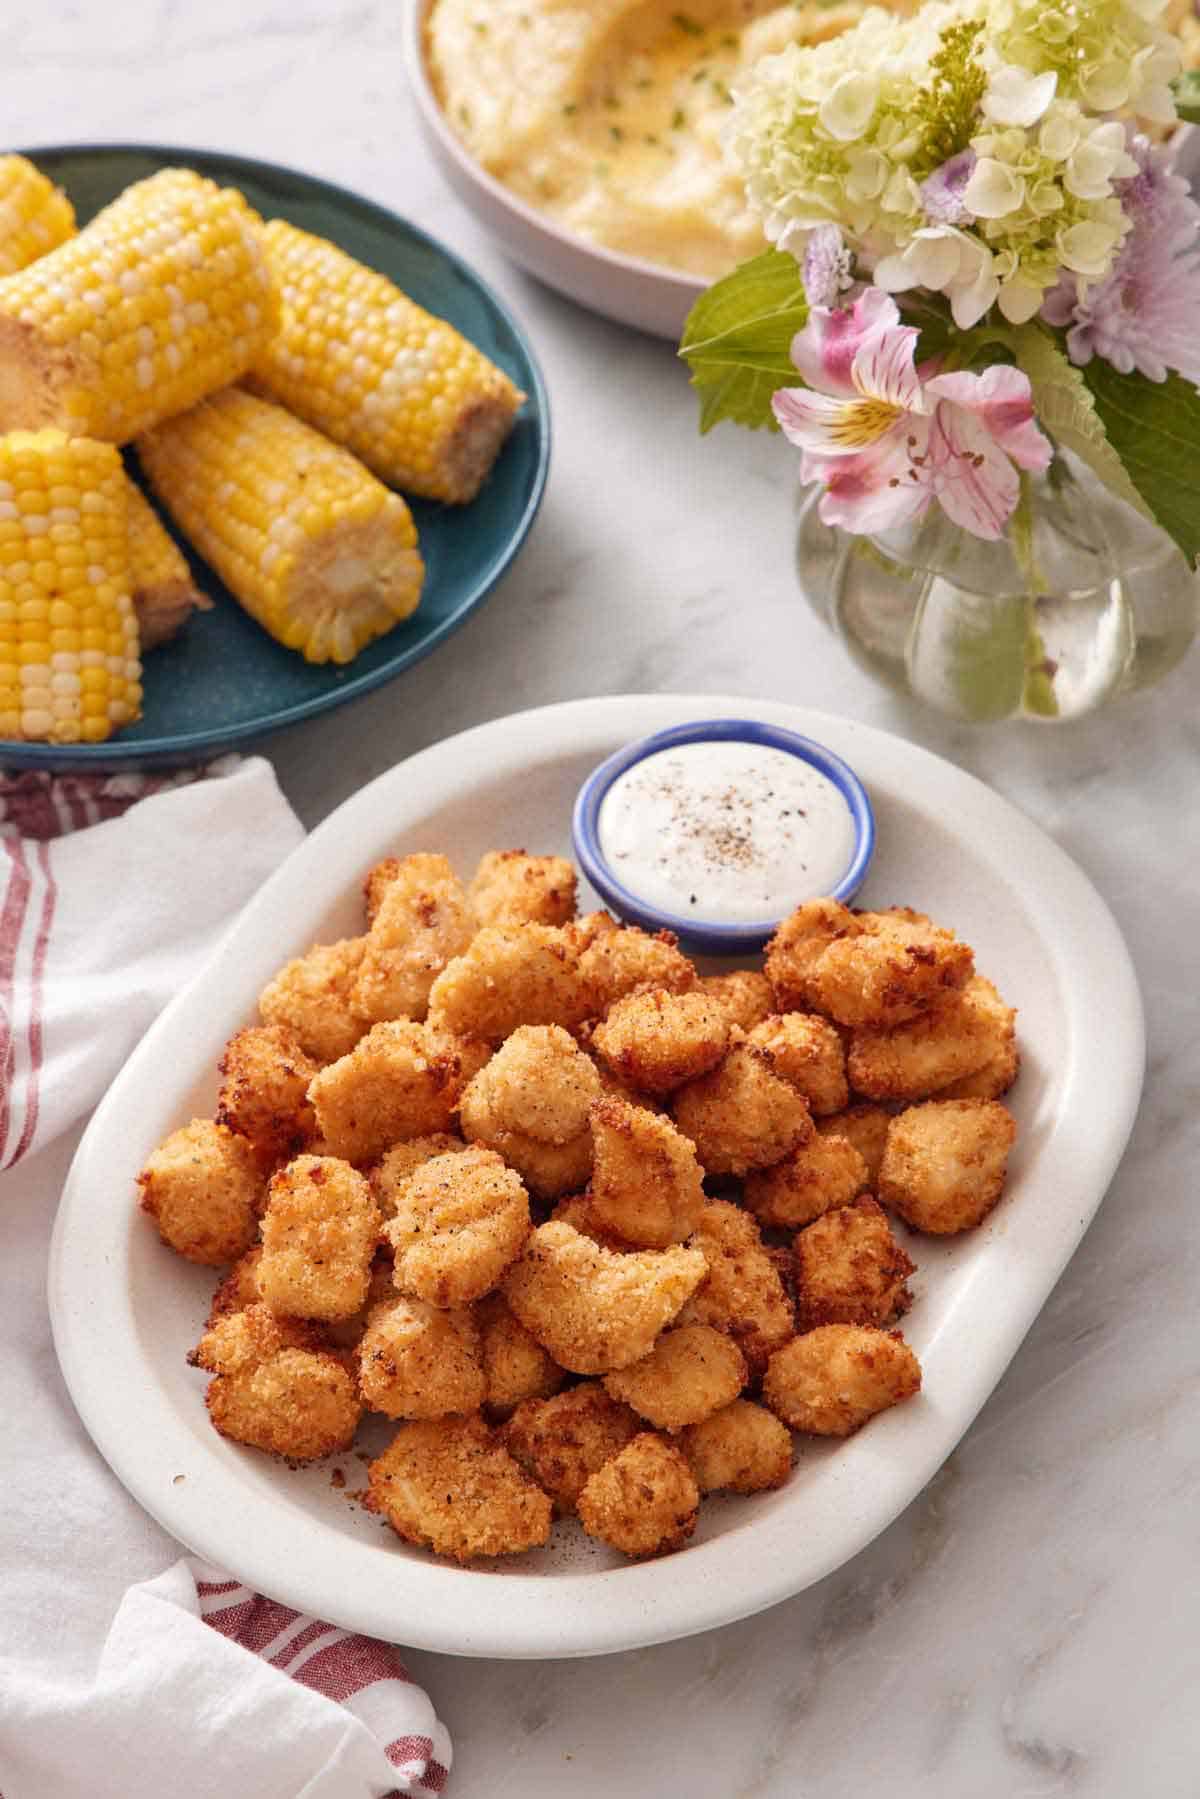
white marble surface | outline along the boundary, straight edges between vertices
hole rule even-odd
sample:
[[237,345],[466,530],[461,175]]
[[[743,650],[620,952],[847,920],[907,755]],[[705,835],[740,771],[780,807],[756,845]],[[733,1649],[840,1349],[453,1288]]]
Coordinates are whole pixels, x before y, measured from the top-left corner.
[[311,824],[375,773],[448,732],[524,706],[601,691],[720,690],[816,704],[897,730],[977,772],[1028,811],[1077,858],[1110,902],[1132,946],[1149,1010],[1150,1068],[1144,1109],[1119,1177],[1061,1284],[975,1427],[921,1499],[869,1550],[817,1587],[760,1618],[682,1643],[592,1663],[505,1664],[410,1656],[455,1736],[454,1799],[688,1795],[688,1799],[893,1799],[929,1793],[953,1799],[1193,1799],[1200,1789],[1200,1546],[1195,1524],[1200,1448],[1195,1292],[1200,1271],[1197,991],[1200,912],[1200,652],[1155,692],[1072,729],[1005,728],[979,733],[943,725],[873,688],[799,603],[790,571],[790,468],[782,446],[725,431],[701,443],[687,382],[668,348],[604,324],[526,281],[482,237],[424,160],[401,71],[396,0],[3,0],[4,136],[10,144],[139,139],[233,149],[297,165],[362,189],[449,241],[494,282],[532,331],[549,377],[557,446],[547,502],[529,547],[490,604],[433,657],[366,701],[286,734],[269,745],[286,792]]

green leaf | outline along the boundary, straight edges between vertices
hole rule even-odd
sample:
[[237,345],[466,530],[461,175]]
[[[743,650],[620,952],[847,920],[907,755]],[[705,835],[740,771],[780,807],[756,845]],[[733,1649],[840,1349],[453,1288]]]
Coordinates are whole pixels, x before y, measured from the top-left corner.
[[1097,357],[1082,371],[1100,420],[1131,481],[1159,526],[1177,543],[1191,567],[1200,559],[1200,414],[1200,393],[1192,384],[1172,372],[1161,384],[1136,374],[1124,375]]
[[1178,115],[1181,120],[1195,124],[1200,122],[1200,70],[1193,69],[1186,71],[1178,77],[1173,86]]
[[801,384],[788,353],[793,337],[805,324],[808,313],[799,266],[793,256],[771,249],[742,266],[707,290],[694,306],[685,326],[680,353],[691,369],[693,383],[701,392],[701,431],[706,432],[726,418],[750,428],[777,428],[770,407],[771,394],[781,386]]

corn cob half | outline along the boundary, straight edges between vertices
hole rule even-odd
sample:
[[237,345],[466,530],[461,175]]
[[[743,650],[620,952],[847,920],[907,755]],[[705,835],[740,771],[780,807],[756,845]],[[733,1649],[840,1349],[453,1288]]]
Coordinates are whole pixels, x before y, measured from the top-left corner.
[[507,375],[449,325],[416,306],[386,277],[363,266],[330,243],[276,218],[265,226],[266,249],[283,298],[279,334],[260,352],[248,384],[353,451],[387,483],[414,495],[462,504],[476,496],[509,432],[524,397]]
[[252,365],[277,327],[279,305],[262,244],[261,222],[240,194],[183,169],[166,169],[126,190],[76,236],[23,270],[0,280],[0,430],[48,426],[121,444],[236,379]]
[[189,564],[137,484],[127,478],[129,549],[132,584],[132,595],[142,652],[158,647],[177,634],[194,610],[211,610],[212,602],[194,585]]
[[180,527],[250,614],[272,635],[313,662],[348,662],[369,642],[412,613],[418,604],[424,573],[412,517],[403,500],[376,480],[353,456],[277,406],[232,387],[140,438],[137,449],[151,484]]
[[137,626],[130,591],[126,480],[120,456],[113,446],[49,430],[13,433],[0,437],[0,736],[62,744],[100,741],[139,716],[141,695]]
[[0,155],[0,277],[15,273],[69,239],[75,233],[75,215],[70,199],[25,157],[16,154]]

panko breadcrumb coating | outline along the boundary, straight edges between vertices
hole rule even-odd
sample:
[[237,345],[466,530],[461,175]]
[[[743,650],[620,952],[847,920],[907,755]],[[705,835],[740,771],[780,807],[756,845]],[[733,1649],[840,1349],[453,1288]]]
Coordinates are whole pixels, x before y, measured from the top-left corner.
[[602,1225],[597,1217],[590,1192],[583,1192],[561,1199],[551,1211],[550,1222],[565,1223],[603,1247],[622,1253],[628,1252],[632,1247],[627,1240]]
[[567,1379],[566,1374],[513,1314],[502,1294],[494,1292],[476,1303],[473,1312],[479,1332],[486,1386],[485,1409],[494,1418],[506,1418],[522,1401],[545,1398],[559,1391]]
[[700,1493],[689,1468],[680,1452],[652,1433],[642,1433],[587,1481],[578,1499],[577,1512],[587,1533],[632,1557],[644,1557],[682,1547],[695,1528]]
[[1010,1039],[985,1063],[977,1070],[937,1090],[936,1097],[945,1099],[962,1098],[999,1099],[1007,1093],[1017,1078],[1020,1068],[1020,1054],[1014,1037]]
[[798,1337],[772,1356],[763,1383],[763,1400],[789,1428],[812,1434],[845,1437],[859,1429],[872,1416],[918,1393],[921,1385],[921,1364],[899,1333],[846,1324],[829,1324]]
[[797,1327],[801,1332],[832,1323],[886,1326],[907,1311],[913,1298],[905,1283],[916,1266],[892,1234],[884,1211],[872,1197],[864,1196],[849,1204],[831,1210],[796,1235],[791,1249],[794,1257]]
[[485,1112],[493,1128],[520,1132],[546,1143],[563,1145],[587,1130],[590,1107],[601,1094],[600,1080],[594,1065],[562,1027],[550,1026],[522,1026],[515,1030],[474,1078],[465,1093],[460,1108],[465,1123],[469,1112]]
[[307,1462],[350,1446],[363,1409],[353,1381],[340,1358],[322,1345],[318,1331],[293,1319],[277,1318],[265,1304],[257,1304],[222,1319],[204,1336],[188,1361],[215,1374],[206,1392],[206,1405],[215,1428],[227,1438],[295,1462]]
[[396,1195],[409,1176],[426,1162],[438,1156],[460,1153],[469,1147],[463,1140],[448,1132],[437,1132],[406,1140],[394,1145],[369,1172],[370,1185],[383,1222],[394,1216]]
[[618,1078],[633,1089],[661,1096],[706,1073],[720,1063],[729,1042],[730,1028],[725,1011],[718,1003],[699,993],[675,993],[657,988],[639,991],[617,1001],[592,1034],[592,1046]]
[[449,1031],[499,1045],[521,1025],[557,1024],[571,1030],[589,1014],[589,999],[581,974],[578,948],[571,929],[529,924],[512,926],[487,926],[477,932],[465,952],[450,962],[437,979],[430,994],[430,1018]]
[[464,1310],[439,1310],[418,1299],[401,1297],[375,1309],[358,1348],[359,1386],[368,1407],[394,1418],[426,1419],[477,1411],[484,1401],[486,1386],[479,1333],[470,1313]]
[[772,1166],[813,1135],[813,1125],[806,1102],[795,1088],[776,1074],[769,1053],[749,1043],[735,1026],[729,1051],[714,1071],[683,1087],[674,1095],[673,1112],[677,1128],[692,1140],[706,1175],[742,1175],[753,1169]]
[[402,1538],[462,1563],[477,1557],[519,1553],[547,1542],[552,1520],[552,1503],[494,1437],[479,1415],[412,1422],[403,1427],[387,1450],[369,1466],[367,1508],[385,1519]]
[[661,1248],[685,1240],[695,1228],[705,1202],[702,1172],[693,1147],[669,1119],[610,1097],[596,1101],[591,1110],[591,1130],[594,1147],[590,1208],[601,1229],[636,1247]]
[[480,862],[467,893],[478,926],[536,923],[562,927],[575,917],[577,876],[571,863],[562,857],[531,855],[520,849],[487,852]]
[[703,1253],[707,1270],[704,1281],[678,1317],[678,1324],[695,1322],[709,1324],[731,1336],[741,1350],[753,1377],[760,1375],[770,1354],[795,1334],[794,1311],[779,1272],[766,1248],[754,1219],[736,1205],[725,1201],[708,1202],[689,1244]]
[[865,1160],[847,1139],[831,1134],[815,1135],[772,1168],[748,1173],[744,1186],[744,1202],[765,1226],[795,1230],[808,1224],[835,1207],[844,1206],[868,1185]]
[[366,941],[360,936],[326,945],[316,944],[303,956],[290,960],[259,996],[259,1010],[264,1023],[285,1026],[305,1050],[319,1065],[334,1061],[350,1052],[367,1029],[365,1022],[353,1012],[350,1001]]
[[866,1103],[849,1106],[845,1111],[815,1120],[817,1133],[824,1136],[834,1135],[848,1141],[863,1159],[866,1167],[865,1189],[873,1191],[876,1187],[889,1128],[894,1114],[884,1106]]
[[978,1225],[1002,1196],[1008,1155],[1016,1135],[1016,1121],[1003,1105],[993,1100],[971,1099],[937,1100],[909,1108],[892,1121],[879,1180],[879,1198],[915,1229],[934,1234],[952,1234]]
[[395,1253],[395,1283],[398,1289],[443,1308],[464,1307],[493,1289],[522,1249],[530,1231],[528,1196],[519,1176],[493,1152],[473,1146],[464,1152],[437,1157],[422,1164],[395,1195],[395,1213],[383,1230]]
[[292,1033],[280,1025],[250,1027],[230,1038],[218,1068],[223,1077],[218,1097],[217,1121],[249,1140],[269,1167],[312,1139],[316,1122],[306,1092],[319,1067],[305,1053]]
[[977,975],[959,992],[949,994],[929,1012],[887,1031],[854,1031],[846,1063],[854,1089],[872,1099],[906,1101],[922,1100],[980,1069],[1013,1043],[1015,1012],[1004,1005],[992,983]]
[[401,871],[401,858],[390,856],[371,866],[362,882],[362,891],[366,921],[369,927],[378,914],[385,892]]
[[749,1377],[745,1360],[732,1338],[702,1323],[678,1326],[663,1332],[652,1350],[635,1364],[604,1376],[604,1388],[612,1398],[625,1402],[658,1429],[674,1432],[699,1422],[735,1400]]
[[585,1381],[553,1397],[523,1402],[499,1433],[501,1442],[544,1491],[550,1495],[559,1514],[573,1513],[585,1482],[645,1428],[635,1412],[609,1395],[597,1381]]
[[698,991],[722,1006],[730,1023],[750,1032],[775,1012],[775,997],[765,974],[752,970],[736,970],[728,973],[705,976],[699,980]]
[[605,910],[598,910],[573,919],[566,927],[573,943],[581,956],[600,936],[622,929],[616,919]]
[[701,1493],[725,1490],[746,1494],[779,1487],[787,1481],[792,1469],[793,1446],[790,1432],[770,1411],[751,1401],[739,1398],[702,1421],[683,1430],[678,1446],[688,1463]]
[[821,898],[803,903],[784,920],[765,948],[765,973],[775,995],[775,1010],[781,1013],[809,1010],[807,995],[809,977],[825,950],[840,937],[862,935],[862,929],[849,909],[836,900]]
[[550,1222],[533,1231],[523,1256],[504,1281],[504,1294],[517,1317],[560,1365],[575,1373],[598,1374],[629,1365],[645,1354],[706,1276],[707,1264],[699,1250],[674,1246],[662,1251],[611,1252],[562,1222]]
[[838,1031],[825,1019],[809,1014],[796,1012],[773,1015],[748,1033],[747,1041],[768,1051],[777,1074],[798,1089],[815,1117],[844,1110],[848,1099],[844,1047]]
[[665,930],[652,935],[633,925],[597,931],[581,957],[580,969],[592,999],[591,1012],[602,1017],[620,1000],[634,993],[651,989],[680,994],[691,991],[698,982],[695,967],[680,949],[674,933]]
[[892,929],[873,931],[863,927],[857,936],[840,936],[821,953],[805,978],[805,988],[811,1007],[854,1029],[887,1030],[918,1016],[966,984],[973,972],[973,952],[947,931],[935,926],[913,925],[904,934]]
[[141,1208],[155,1220],[162,1241],[190,1261],[209,1266],[220,1266],[238,1259],[256,1241],[258,1213],[265,1195],[265,1176],[249,1141],[210,1119],[196,1119],[172,1133],[155,1149],[138,1177]]
[[402,858],[393,877],[385,885],[368,932],[361,963],[351,997],[352,1008],[368,1023],[400,1018],[424,1019],[431,988],[449,961],[467,948],[475,928],[466,892],[444,855],[417,853]]
[[412,1021],[400,1020],[377,1023],[350,1053],[321,1070],[310,1085],[309,1094],[323,1138],[333,1153],[355,1163],[372,1162],[398,1141],[448,1131],[462,1091],[478,1065],[473,1045]]
[[257,1244],[238,1259],[219,1284],[213,1295],[205,1328],[211,1330],[220,1319],[242,1311],[261,1300],[258,1284],[257,1271],[262,1252],[261,1245]]
[[263,1253],[256,1272],[262,1297],[275,1312],[309,1319],[330,1320],[350,1318],[362,1308],[367,1296],[380,1221],[368,1182],[347,1163],[336,1158],[305,1155],[295,1159],[271,1178],[262,1223]]

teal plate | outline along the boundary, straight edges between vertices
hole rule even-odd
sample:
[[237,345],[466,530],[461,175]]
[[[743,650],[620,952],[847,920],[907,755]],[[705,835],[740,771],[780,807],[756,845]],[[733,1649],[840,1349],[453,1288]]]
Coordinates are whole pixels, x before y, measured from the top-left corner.
[[166,166],[187,166],[241,191],[264,216],[279,216],[332,241],[369,266],[384,273],[427,310],[446,319],[509,374],[528,397],[482,494],[466,508],[410,501],[428,573],[419,611],[368,647],[347,667],[311,665],[273,641],[236,603],[207,566],[189,554],[198,583],[216,602],[213,612],[195,616],[178,639],[148,654],[144,669],[144,717],[111,741],[96,746],[57,746],[0,740],[0,766],[99,772],[179,765],[206,759],[342,704],[385,683],[434,649],[487,597],[513,560],[535,519],[545,487],[550,447],[548,398],[540,369],[524,333],[492,291],[453,253],[388,210],[335,185],[286,168],[237,156],[153,145],[80,145],[23,152],[68,193],[83,223],[127,186]]

